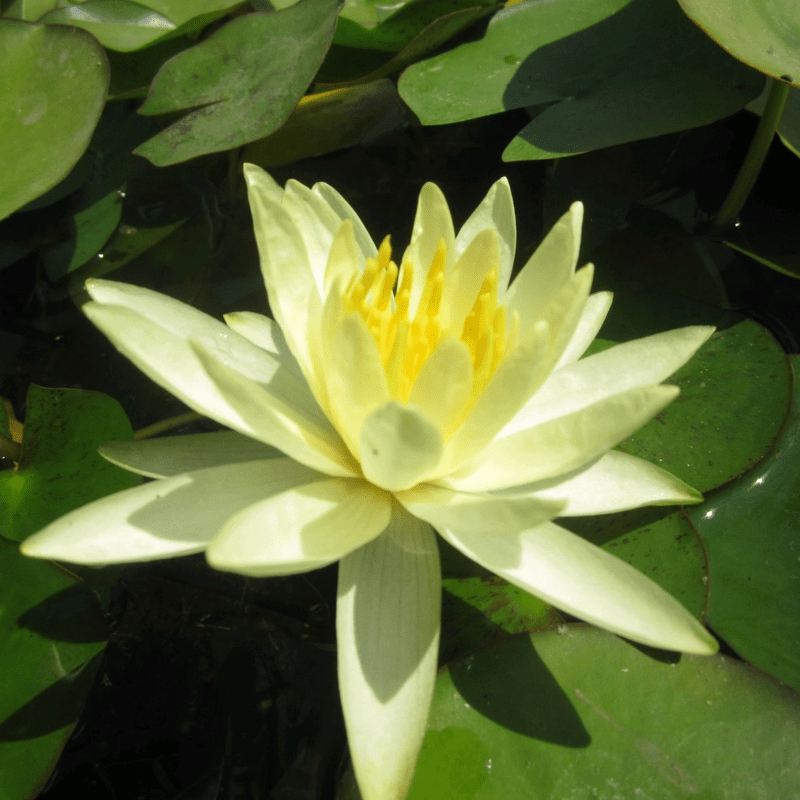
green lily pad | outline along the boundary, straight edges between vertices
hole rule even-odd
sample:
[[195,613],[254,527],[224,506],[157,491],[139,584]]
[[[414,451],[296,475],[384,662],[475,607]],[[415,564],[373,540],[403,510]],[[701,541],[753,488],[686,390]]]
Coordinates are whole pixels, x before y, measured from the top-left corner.
[[124,52],[138,50],[164,38],[195,30],[224,15],[226,10],[237,4],[236,0],[150,0],[140,3],[129,0],[90,0],[86,2],[70,4],[53,10],[41,19],[48,24],[71,25],[88,31],[109,49]]
[[98,455],[97,446],[104,441],[133,438],[130,423],[116,400],[102,393],[70,389],[48,389],[31,385],[28,395],[21,457],[18,470],[0,472],[0,494],[3,536],[20,542],[58,517],[95,499],[138,484],[142,479],[110,464]]
[[139,111],[144,114],[161,114],[187,109],[195,109],[134,151],[160,166],[177,163],[208,153],[230,150],[270,134],[285,122],[312,80],[330,44],[336,22],[337,5],[332,0],[302,0],[294,6],[274,13],[255,13],[236,18],[198,45],[171,58],[156,75],[147,100]]
[[530,108],[535,117],[507,147],[503,157],[508,161],[559,157],[704,125],[736,112],[761,91],[763,78],[722,51],[689,22],[671,0],[555,0],[547,3],[525,2],[507,7],[492,19],[483,38],[409,67],[400,79],[399,92],[424,124],[444,124],[520,108]]
[[107,631],[102,611],[95,595],[72,575],[54,564],[26,558],[19,553],[17,544],[0,538],[0,669],[3,679],[0,689],[0,800],[21,800],[35,796],[44,784],[79,715],[99,664],[97,656],[104,647]]
[[686,14],[726,51],[757,70],[800,87],[800,18],[795,0],[677,0]]
[[[749,667],[725,656],[658,658],[598,629],[570,627],[565,633],[546,632],[519,637],[475,653],[442,674],[437,681],[429,726],[408,800],[436,797],[445,800],[489,800],[498,797],[544,799],[563,797],[644,797],[660,800],[683,798],[753,798],[792,797],[800,779],[800,764],[794,756],[800,744],[800,721],[797,695]],[[441,770],[444,760],[435,747],[440,741],[456,762]],[[446,779],[447,774],[463,775],[456,788]],[[456,740],[468,744],[460,757]]]
[[707,492],[739,476],[762,458],[774,446],[790,407],[792,387],[791,371],[782,348],[765,327],[752,320],[731,315],[727,320],[721,317],[718,331],[689,362],[667,381],[680,387],[681,395],[652,420],[620,445],[621,450],[653,462],[675,474],[701,492]]
[[75,28],[40,25],[0,18],[0,50],[3,54],[3,68],[0,74],[0,92],[5,108],[14,112],[0,114],[0,173],[3,177],[0,187],[0,220],[54,186],[68,174],[87,147],[104,105],[109,78],[108,65],[102,48],[92,36]]
[[[705,543],[709,554],[711,591],[708,613],[709,624],[743,657],[794,687],[800,689],[800,536],[796,521],[800,512],[800,483],[798,437],[800,430],[800,403],[795,396],[793,411],[786,427],[769,456],[737,481],[708,497],[704,503],[691,509],[689,513]],[[800,357],[792,356],[795,369],[800,365]]]

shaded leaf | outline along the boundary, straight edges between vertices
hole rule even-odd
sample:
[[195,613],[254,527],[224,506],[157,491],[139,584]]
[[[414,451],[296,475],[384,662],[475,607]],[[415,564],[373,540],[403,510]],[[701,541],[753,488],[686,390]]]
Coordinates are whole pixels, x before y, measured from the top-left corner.
[[337,8],[334,0],[303,0],[284,11],[250,14],[234,19],[200,44],[171,58],[157,74],[141,113],[158,114],[193,108],[189,114],[137,148],[135,152],[160,166],[187,160],[203,154],[232,149],[272,133],[287,119],[311,81],[329,46],[335,25]]

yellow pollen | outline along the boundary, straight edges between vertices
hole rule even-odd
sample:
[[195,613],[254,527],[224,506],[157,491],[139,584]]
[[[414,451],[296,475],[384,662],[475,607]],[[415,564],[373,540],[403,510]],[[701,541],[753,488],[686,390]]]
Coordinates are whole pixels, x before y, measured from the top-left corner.
[[[388,235],[381,244],[376,258],[368,258],[363,273],[348,286],[343,299],[345,312],[358,312],[363,318],[377,345],[391,395],[403,402],[407,402],[420,371],[445,335],[459,335],[456,331],[444,330],[441,314],[446,275],[447,251],[444,239],[439,241],[431,262],[413,319],[408,318],[415,268],[409,259],[404,260],[401,272],[391,258],[391,245]],[[474,367],[473,390],[470,406],[487,385],[505,354],[506,336],[506,308],[497,305],[498,271],[494,266],[486,275],[470,312],[464,321],[460,337],[470,351]],[[402,275],[396,290],[392,293],[399,271]]]

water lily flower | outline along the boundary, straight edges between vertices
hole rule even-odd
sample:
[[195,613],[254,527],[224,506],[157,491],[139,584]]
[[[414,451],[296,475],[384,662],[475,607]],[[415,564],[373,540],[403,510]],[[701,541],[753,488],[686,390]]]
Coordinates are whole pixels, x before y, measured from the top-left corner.
[[289,182],[284,190],[262,170],[249,164],[245,170],[263,274],[274,319],[252,313],[233,313],[222,322],[161,294],[121,283],[91,279],[85,312],[127,358],[189,406],[231,430],[103,446],[106,459],[156,480],[92,503],[52,523],[23,544],[26,555],[90,564],[149,560],[204,551],[211,566],[253,576],[274,576],[311,570],[339,561],[337,628],[339,684],[353,763],[364,800],[394,800],[405,797],[425,729],[437,666],[441,583],[435,530],[454,547],[498,575],[578,617],[645,644],[693,653],[714,653],[715,640],[676,600],[632,567],[553,522],[554,518],[700,500],[699,494],[663,469],[611,448],[660,412],[679,392],[662,382],[688,360],[713,331],[693,326],[617,345],[581,359],[609,311],[608,293],[590,294],[592,265],[576,270],[583,208],[573,204],[509,285],[516,244],[515,216],[508,182],[499,180],[456,235],[445,198],[433,183],[422,187],[410,244],[397,264],[388,237],[377,248],[357,214],[331,186]]

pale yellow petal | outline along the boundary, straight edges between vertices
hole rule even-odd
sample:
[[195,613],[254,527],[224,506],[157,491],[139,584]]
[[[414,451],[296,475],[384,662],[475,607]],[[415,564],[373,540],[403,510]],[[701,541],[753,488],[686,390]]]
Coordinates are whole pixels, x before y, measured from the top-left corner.
[[280,458],[221,466],[154,481],[102,498],[59,518],[23,543],[22,552],[29,556],[97,566],[115,563],[146,561],[201,552],[232,515],[270,495],[319,478],[319,474],[287,458]]
[[536,318],[551,298],[572,276],[576,268],[580,247],[583,205],[576,202],[549,231],[542,242],[512,283],[505,298],[505,302],[510,312],[517,311],[521,317]]
[[554,523],[547,522],[537,527],[520,531],[516,535],[498,531],[479,532],[450,530],[440,531],[446,540],[481,565],[527,591],[580,618],[618,634],[650,646],[703,655],[713,654],[717,648],[716,641],[678,601],[633,567]]
[[526,484],[567,474],[593,461],[646,423],[678,395],[679,390],[672,386],[654,386],[634,389],[606,399],[572,413],[510,435],[496,438],[471,463],[442,481],[445,486],[464,491],[488,491]]
[[281,457],[282,453],[269,445],[233,431],[221,431],[212,433],[191,434],[133,441],[106,442],[100,445],[98,451],[106,460],[129,471],[151,478],[161,478],[227,464]]
[[436,673],[440,622],[441,580],[437,545],[430,527],[398,508],[387,531],[365,546],[344,557],[340,565],[337,604],[337,650],[340,693],[353,766],[363,800],[403,800],[407,794],[426,727]]
[[598,292],[590,295],[587,299],[578,323],[573,332],[569,342],[564,349],[554,369],[558,369],[572,363],[580,358],[595,339],[601,328],[611,307],[612,297],[611,292]]
[[509,281],[514,261],[516,245],[516,224],[513,200],[508,180],[504,177],[494,183],[483,200],[464,224],[457,235],[455,245],[455,256],[459,257],[468,247],[474,238],[484,230],[489,229],[493,230],[498,239],[499,249],[498,282],[499,298],[502,303]]
[[391,400],[367,417],[362,428],[360,440],[361,466],[365,477],[373,483],[390,491],[407,489],[426,479],[436,468],[442,455],[442,440],[438,428],[424,417],[417,409]]
[[471,396],[473,380],[473,368],[471,355],[467,346],[460,340],[453,337],[448,337],[442,340],[423,366],[417,378],[409,398],[409,403],[419,409],[422,414],[440,430],[445,440],[453,433],[453,421],[461,419],[461,412]]
[[[408,259],[413,266],[415,279],[411,287],[410,306],[410,317],[415,314],[424,286],[424,282],[440,241],[444,240],[447,260],[446,273],[454,262],[454,248],[455,238],[452,220],[446,200],[440,189],[434,183],[425,183],[420,192],[415,220],[413,225],[411,242],[404,255],[403,262]],[[402,281],[402,262],[400,279]]]
[[206,553],[209,564],[215,568],[257,577],[286,575],[320,568],[334,562],[373,539],[385,529],[390,519],[391,497],[362,480],[330,479],[297,485],[249,506],[230,518],[210,543]]
[[559,516],[579,516],[612,513],[642,507],[694,503],[702,501],[702,495],[677,477],[647,461],[612,449],[591,465],[565,476],[525,487],[525,496],[546,500],[565,502],[564,507]]

